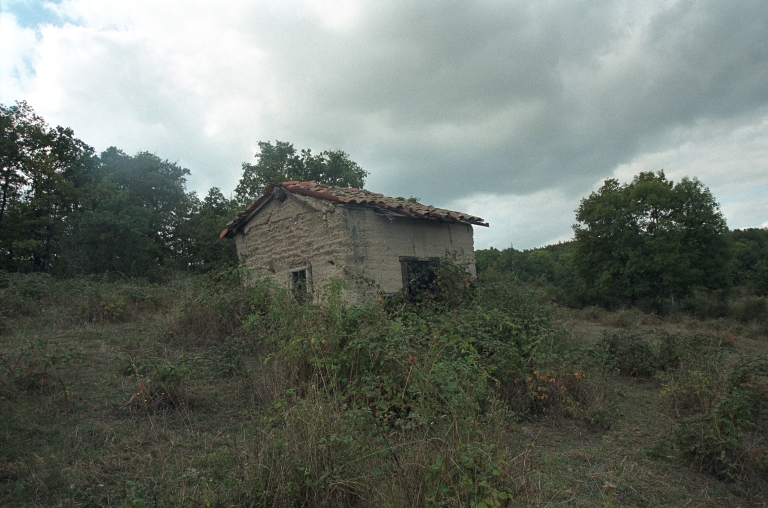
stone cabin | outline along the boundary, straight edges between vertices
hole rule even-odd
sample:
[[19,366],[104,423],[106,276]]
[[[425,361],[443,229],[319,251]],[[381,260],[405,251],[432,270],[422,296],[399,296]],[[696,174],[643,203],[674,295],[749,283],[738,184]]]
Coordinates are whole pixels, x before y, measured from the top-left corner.
[[220,238],[234,238],[242,264],[257,277],[267,276],[301,296],[316,299],[319,291],[333,279],[345,279],[349,288],[343,295],[352,304],[377,295],[379,291],[389,295],[405,288],[407,294],[416,285],[430,282],[440,258],[455,252],[457,261],[474,277],[476,273],[473,239],[473,226],[489,226],[481,218],[354,188],[342,188],[318,183],[291,181],[269,186],[264,194],[226,226]]

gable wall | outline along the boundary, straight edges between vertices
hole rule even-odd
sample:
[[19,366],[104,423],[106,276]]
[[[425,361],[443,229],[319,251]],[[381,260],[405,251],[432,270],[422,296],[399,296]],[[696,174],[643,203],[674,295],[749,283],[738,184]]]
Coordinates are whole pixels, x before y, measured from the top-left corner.
[[269,277],[279,284],[288,287],[290,278],[289,270],[311,264],[313,290],[315,294],[334,278],[345,278],[340,260],[350,248],[342,217],[334,205],[320,200],[289,194],[284,201],[272,200],[246,225],[243,231],[235,236],[237,250],[244,267],[252,272],[253,277]]

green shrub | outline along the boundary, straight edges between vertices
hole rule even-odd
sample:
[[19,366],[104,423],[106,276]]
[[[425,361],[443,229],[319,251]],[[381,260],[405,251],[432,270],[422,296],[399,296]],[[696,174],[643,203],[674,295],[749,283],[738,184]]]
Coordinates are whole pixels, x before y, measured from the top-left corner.
[[167,407],[181,407],[189,405],[189,379],[196,368],[199,368],[202,362],[201,358],[182,358],[177,362],[160,359],[151,353],[150,355],[127,359],[124,374],[132,378],[135,383],[135,391],[125,405],[131,408],[138,408],[150,410],[155,410]]
[[68,363],[73,360],[74,356],[71,351],[60,349],[58,341],[45,339],[40,339],[33,341],[25,341],[17,350],[0,352],[0,385],[2,396],[9,398],[15,397],[19,391],[38,391],[42,393],[56,393],[62,395],[66,400],[71,401],[72,395],[64,378],[60,375],[58,367]]
[[[702,412],[679,422],[675,432],[675,438],[683,454],[694,462],[699,469],[725,480],[738,482],[749,476],[759,475],[765,472],[767,465],[765,459],[768,453],[768,446],[765,441],[765,434],[768,429],[768,363],[764,360],[755,360],[737,366],[728,373],[727,389],[724,393],[713,391],[706,384],[700,395],[712,401],[701,405]],[[750,434],[756,434],[758,439],[749,439]]]
[[738,300],[731,305],[730,314],[733,318],[743,323],[751,323],[764,324],[768,323],[768,298],[764,297],[747,297]]
[[23,274],[0,271],[0,300],[3,312],[10,314],[31,315],[39,313],[43,305],[51,296],[56,289],[55,279],[46,273],[37,273]]
[[45,273],[11,274],[0,272],[0,299],[3,303],[0,314],[5,316],[6,322],[12,315],[31,316],[47,315],[59,321],[91,322],[101,322],[124,321],[135,317],[141,312],[153,312],[159,309],[171,294],[170,289],[138,279],[133,279],[110,281],[103,277],[78,277],[63,279],[56,279]]
[[697,292],[692,295],[682,300],[680,306],[681,310],[701,320],[722,318],[727,316],[729,312],[729,303],[723,294],[716,294]]
[[726,391],[727,380],[722,371],[714,365],[709,366],[703,365],[698,365],[690,368],[682,368],[677,371],[665,374],[660,377],[662,388],[662,395],[675,410],[677,414],[687,415],[712,411],[717,403],[717,395]]
[[514,498],[514,492],[500,479],[501,473],[500,467],[505,467],[493,459],[492,445],[483,445],[474,441],[473,443],[461,443],[443,457],[436,458],[426,469],[425,481],[427,506],[456,506],[493,507],[506,506],[508,502]]
[[598,345],[604,363],[607,367],[627,376],[649,378],[660,372],[664,371],[679,364],[683,346],[683,339],[680,335],[659,331],[643,336],[633,332],[606,334]]
[[[296,303],[277,288],[253,287],[252,312],[244,322],[245,338],[228,342],[219,364],[232,366],[227,372],[242,372],[243,365],[231,352],[253,350],[249,344],[259,344],[267,359],[253,371],[277,373],[267,381],[257,381],[246,373],[259,400],[273,401],[281,391],[292,390],[301,396],[311,386],[321,386],[331,394],[345,398],[350,407],[369,411],[385,428],[406,430],[427,427],[442,418],[473,420],[485,412],[491,399],[500,394],[518,414],[550,414],[595,419],[605,402],[583,370],[566,366],[564,335],[551,329],[548,316],[535,301],[536,295],[524,288],[497,284],[489,288],[479,285],[476,299],[470,296],[461,303],[439,298],[395,306],[385,301],[349,306],[340,298],[343,285],[332,284],[322,290],[321,305],[311,305]],[[556,390],[544,397],[534,397],[526,379],[533,379],[549,365],[555,368],[563,390]],[[460,271],[450,271],[448,277],[455,277]]]
[[252,287],[243,285],[242,274],[239,270],[228,270],[217,274],[186,279],[179,289],[179,300],[168,324],[168,332],[183,342],[188,341],[194,343],[223,342],[224,338],[240,332],[245,322],[261,303],[258,295],[266,295],[271,287],[269,281],[261,281]]
[[750,285],[755,294],[764,297],[768,296],[768,260],[762,259],[756,263],[750,282]]

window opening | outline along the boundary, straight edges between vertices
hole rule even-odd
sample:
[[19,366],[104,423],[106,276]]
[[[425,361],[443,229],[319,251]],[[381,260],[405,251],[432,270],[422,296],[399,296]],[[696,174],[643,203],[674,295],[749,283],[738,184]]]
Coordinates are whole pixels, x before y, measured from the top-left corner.
[[306,266],[289,270],[290,279],[289,280],[291,293],[297,301],[306,301],[311,300],[312,287],[311,286],[311,265]]
[[410,299],[420,299],[421,295],[433,292],[433,287],[439,263],[439,258],[400,257],[402,276],[406,297]]

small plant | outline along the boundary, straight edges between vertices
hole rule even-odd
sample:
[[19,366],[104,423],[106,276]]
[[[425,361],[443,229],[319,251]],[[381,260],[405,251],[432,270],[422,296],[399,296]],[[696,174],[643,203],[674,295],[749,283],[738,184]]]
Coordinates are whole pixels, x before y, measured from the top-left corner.
[[32,273],[28,274],[10,273],[0,271],[0,301],[6,311],[22,315],[33,315],[39,313],[41,308],[41,302],[45,302],[50,296],[56,286],[53,282],[54,278],[45,273]]
[[204,343],[220,342],[222,338],[240,333],[248,317],[259,312],[263,300],[267,299],[270,286],[269,281],[261,281],[250,287],[243,286],[241,279],[243,275],[239,270],[227,270],[195,281],[188,281],[182,289],[181,303],[176,312],[172,314],[168,327],[168,332],[181,341]]
[[479,508],[486,508],[506,506],[515,495],[500,480],[501,468],[507,466],[493,461],[492,450],[475,443],[459,445],[443,458],[436,458],[427,468],[425,475],[425,482],[428,489],[426,493],[427,506],[467,506]]
[[198,358],[187,360],[183,359],[178,363],[162,360],[153,355],[140,358],[129,358],[125,372],[135,383],[135,391],[125,405],[132,408],[156,409],[164,407],[180,407],[189,405],[188,380],[195,366],[199,366],[203,361]]
[[161,305],[163,291],[160,286],[139,280],[121,280],[109,282],[92,277],[73,278],[63,282],[64,289],[79,296],[72,301],[69,305],[77,310],[67,313],[78,315],[81,320],[87,323],[123,322],[134,318],[142,312],[155,312]]
[[17,390],[28,391],[36,390],[45,393],[60,393],[69,401],[72,396],[64,381],[57,371],[57,367],[73,360],[73,354],[69,351],[57,351],[58,342],[45,339],[39,339],[35,341],[28,342],[15,354],[0,354],[0,375],[5,387],[5,392],[11,395]]

